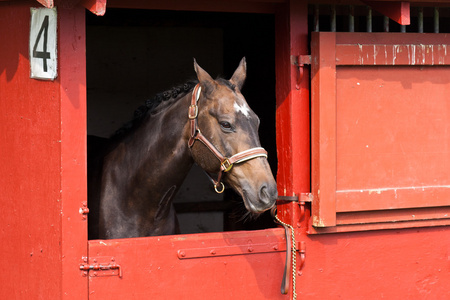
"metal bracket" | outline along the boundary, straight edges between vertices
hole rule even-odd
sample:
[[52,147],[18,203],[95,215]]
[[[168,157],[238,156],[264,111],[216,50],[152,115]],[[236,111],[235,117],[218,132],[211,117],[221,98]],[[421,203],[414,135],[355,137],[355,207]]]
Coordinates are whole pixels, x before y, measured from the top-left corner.
[[312,202],[313,200],[313,195],[310,193],[300,193],[299,195],[289,196],[279,196],[278,195],[277,200],[281,201],[292,202],[298,202],[301,204],[307,202]]
[[298,90],[300,89],[300,85],[303,78],[304,70],[304,65],[310,65],[311,63],[311,55],[302,55],[294,56],[296,55],[291,55],[291,64],[297,67],[297,76],[296,89]]
[[87,215],[89,212],[89,208],[87,206],[87,202],[82,202],[82,207],[80,207],[79,212],[82,216],[82,219],[85,220],[87,219]]
[[300,276],[302,275],[302,270],[304,266],[306,258],[306,242],[304,241],[302,241],[299,243],[300,247],[296,249],[298,251],[300,255],[298,267],[298,271],[297,275]]
[[207,247],[203,248],[199,248],[181,249],[177,251],[177,255],[179,259],[205,258],[208,257],[229,256],[253,254],[286,251],[286,242],[273,242],[271,243],[267,243],[255,244],[253,243],[239,244],[231,246]]
[[305,213],[305,203],[307,202],[311,203],[313,200],[313,194],[311,193],[300,193],[299,195],[289,196],[278,196],[277,200],[281,201],[290,202],[297,202],[299,206],[300,210],[300,216],[299,220],[302,219]]
[[85,263],[80,264],[79,269],[83,271],[82,275],[87,277],[88,273],[90,277],[117,276],[121,279],[123,274],[121,266],[115,262],[115,257],[102,257],[90,258],[93,262],[92,264],[88,263],[88,258],[83,256],[83,262]]
[[300,204],[307,202],[313,202],[313,194],[311,193],[301,193],[299,196],[299,200]]

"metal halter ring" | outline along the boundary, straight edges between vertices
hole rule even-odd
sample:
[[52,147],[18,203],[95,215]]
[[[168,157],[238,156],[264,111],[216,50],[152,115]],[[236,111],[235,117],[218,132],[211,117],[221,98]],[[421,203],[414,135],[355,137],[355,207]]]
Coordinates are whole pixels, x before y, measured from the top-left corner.
[[[220,194],[223,193],[225,188],[223,183],[221,182],[218,183],[218,184],[214,184],[214,188],[216,192],[216,193]],[[217,185],[220,183],[222,187],[222,189],[220,190],[217,189]]]

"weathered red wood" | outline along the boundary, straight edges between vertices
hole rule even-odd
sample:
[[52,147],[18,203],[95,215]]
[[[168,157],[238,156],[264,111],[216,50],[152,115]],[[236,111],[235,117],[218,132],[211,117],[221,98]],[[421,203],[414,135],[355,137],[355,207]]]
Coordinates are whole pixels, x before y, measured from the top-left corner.
[[[278,171],[277,178],[278,192],[280,196],[292,196],[310,192],[310,142],[309,133],[310,129],[309,118],[309,70],[303,69],[303,80],[299,82],[299,68],[291,63],[291,56],[308,55],[308,1],[287,1],[286,6],[276,12],[276,54],[276,124],[278,160]],[[279,201],[277,205],[278,215],[286,223],[296,228],[297,238],[302,231],[298,230],[302,216],[298,203]],[[290,286],[289,297],[293,297],[294,290],[291,282]],[[293,276],[288,276],[287,280],[291,281]]]
[[311,114],[312,130],[312,191],[314,200],[312,206],[312,221],[313,225],[319,227],[332,226],[336,225],[336,200],[335,196],[336,178],[336,83],[335,45],[335,33],[312,33],[313,35],[311,46],[312,52],[312,72],[311,76],[312,102]]
[[38,0],[36,1],[40,3],[47,8],[53,8],[54,6],[54,1],[52,0]]
[[450,219],[450,207],[429,207],[427,208],[399,209],[387,211],[386,210],[380,211],[371,211],[355,212],[339,213],[337,224],[339,225],[372,223],[389,222],[419,221],[434,219],[437,220]]
[[4,297],[14,299],[87,299],[87,279],[80,277],[76,268],[82,255],[87,255],[87,245],[86,222],[79,213],[82,201],[86,201],[85,129],[85,89],[84,9],[58,10],[59,76],[55,81],[43,81],[30,78],[30,67],[28,59],[30,5],[35,6],[35,2],[0,3],[0,34],[9,47],[1,47],[0,92],[0,105],[5,113],[0,116],[1,170],[0,186],[4,187],[1,200],[5,215],[0,221],[2,246],[1,251],[6,259],[1,263],[8,271],[1,274],[0,294]]
[[77,268],[82,258],[87,256],[87,221],[79,211],[87,202],[87,179],[86,134],[87,130],[86,111],[86,70],[85,47],[85,9],[80,6],[71,9],[58,9],[59,19],[58,39],[59,47],[59,77],[57,81],[60,91],[60,99],[54,99],[60,103],[61,117],[53,121],[60,124],[61,166],[60,172],[61,180],[61,212],[62,232],[61,236],[62,272],[62,299],[88,299],[87,286],[88,282],[86,278],[80,276],[80,272]]
[[82,0],[81,3],[84,7],[93,13],[99,16],[103,16],[105,14],[106,10],[106,6],[107,0]]
[[[278,162],[278,172],[277,176],[278,192],[280,196],[291,196],[309,192],[310,188],[310,167],[309,160],[310,154],[309,143],[309,86],[308,82],[309,72],[305,70],[303,76],[303,80],[298,86],[298,68],[291,63],[291,56],[306,55],[308,50],[307,3],[303,1],[290,1],[285,8],[276,12],[276,78],[276,98],[277,104],[276,119]],[[298,204],[290,202],[278,202],[279,217],[286,222],[295,226],[300,218]]]
[[[413,220],[412,218],[409,220],[395,222],[389,221],[384,221],[377,223],[370,223],[342,224],[338,226],[328,227],[313,227],[309,228],[308,233],[313,235],[316,234],[343,233],[346,232],[366,232],[374,230],[398,230],[412,228],[426,228],[433,227],[448,226],[450,222],[448,218],[437,218],[422,220]],[[364,218],[367,214],[361,213],[360,215],[360,219]],[[407,244],[406,240],[404,244]],[[387,264],[386,267],[390,267]],[[339,214],[338,217],[339,220]]]
[[437,186],[415,186],[397,187],[379,188],[360,190],[338,190],[336,196],[336,212],[342,212],[370,210],[397,209],[436,206],[450,206],[450,186],[435,185]]
[[362,1],[370,6],[375,10],[388,17],[401,25],[410,25],[410,3],[408,2],[398,1],[394,2],[388,1]]
[[30,3],[21,1],[0,3],[0,34],[2,42],[0,49],[0,129],[0,177],[2,216],[0,220],[0,249],[3,272],[0,273],[0,294],[7,299],[61,299],[61,234],[60,155],[61,151],[60,136],[60,91],[59,84],[55,82],[30,79],[30,66],[28,61],[30,21]]
[[[272,229],[261,231],[217,233],[141,238],[116,240],[89,241],[90,263],[97,257],[104,258],[110,256],[122,269],[122,278],[117,275],[105,277],[89,275],[90,299],[120,298],[135,299],[203,299],[207,298],[222,299],[242,298],[248,296],[255,299],[287,299],[280,292],[280,288],[284,263],[284,253],[275,250],[262,253],[253,253],[248,250],[249,246],[266,244],[275,245],[284,241],[284,229]],[[180,258],[180,251],[199,248],[208,249],[211,257],[189,258]],[[210,252],[214,249],[228,249],[229,247],[242,249],[247,254],[216,256]]]
[[388,37],[382,33],[373,33],[369,35],[361,33],[348,33],[347,35],[337,35],[336,56],[336,64],[339,65],[445,65],[450,63],[450,58],[447,53],[450,46],[450,34],[411,34],[391,33]]
[[[339,226],[352,224],[340,219],[344,215],[338,213],[442,206],[450,208],[450,163],[448,150],[449,136],[447,131],[449,115],[445,93],[450,88],[449,75],[450,69],[442,66],[450,61],[445,48],[450,44],[448,35],[425,35],[413,34],[393,36],[388,34],[317,33],[313,35],[312,123],[313,157],[313,225],[317,226],[314,220],[319,217],[323,209],[328,209],[330,214],[336,214]],[[375,51],[381,48],[409,51],[409,55],[399,54],[397,58],[400,64],[407,67],[397,67],[397,59],[386,52],[380,54]],[[311,229],[311,232],[322,232],[354,230],[355,225],[331,230]],[[329,83],[323,86],[324,94],[317,86],[322,74]],[[320,148],[332,144],[328,154],[320,157]],[[335,203],[323,202],[324,190],[332,194],[324,199],[335,199]],[[366,229],[385,228],[390,225],[359,226]],[[445,218],[431,224],[443,224],[450,223],[449,219]],[[329,131],[322,130],[322,122],[331,126]],[[331,42],[321,49],[322,38]],[[323,170],[328,173],[324,181],[320,181]],[[329,53],[331,49],[336,49],[336,57]],[[429,219],[442,219],[439,214]],[[336,62],[337,68],[326,65]],[[392,228],[402,227],[395,223]],[[382,44],[384,34],[387,42]],[[419,224],[414,218],[409,219]],[[327,98],[335,90],[335,94]],[[435,67],[439,62],[441,67]],[[381,60],[384,64],[379,66]]]
[[[367,232],[343,233],[336,235],[321,235],[311,236],[307,243],[307,258],[302,274],[299,278],[299,298],[308,299],[373,299],[377,298],[398,299],[448,298],[450,294],[447,286],[450,279],[448,252],[450,245],[449,232],[448,228],[422,228],[418,229],[391,230]],[[348,288],[348,277],[352,280],[351,288]]]

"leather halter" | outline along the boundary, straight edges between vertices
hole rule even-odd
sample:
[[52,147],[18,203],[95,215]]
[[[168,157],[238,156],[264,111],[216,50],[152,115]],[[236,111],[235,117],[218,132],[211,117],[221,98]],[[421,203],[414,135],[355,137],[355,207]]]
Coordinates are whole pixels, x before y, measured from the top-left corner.
[[[201,89],[200,84],[197,84],[192,92],[191,105],[189,106],[190,134],[190,138],[188,142],[189,149],[190,147],[191,149],[197,139],[201,142],[217,157],[220,162],[220,170],[217,181],[207,173],[213,183],[217,193],[222,193],[224,190],[224,186],[221,180],[223,174],[231,170],[234,164],[242,163],[249,160],[259,157],[263,157],[267,158],[267,151],[261,147],[257,147],[246,150],[233,155],[231,157],[227,157],[221,154],[219,150],[203,135],[198,127],[197,119],[198,115],[198,101],[200,97]],[[218,185],[221,184],[221,189],[218,191]]]

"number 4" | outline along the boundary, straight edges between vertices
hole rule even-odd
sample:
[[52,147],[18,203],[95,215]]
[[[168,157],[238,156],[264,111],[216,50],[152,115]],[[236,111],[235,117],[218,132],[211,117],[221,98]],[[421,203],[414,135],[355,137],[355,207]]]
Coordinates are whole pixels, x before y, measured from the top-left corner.
[[[34,44],[32,56],[36,58],[42,58],[43,60],[43,71],[46,72],[48,71],[47,64],[47,59],[50,59],[50,52],[47,52],[48,31],[49,21],[49,17],[47,14],[44,19],[42,23],[41,27],[38,33],[36,40]],[[42,33],[44,33],[43,47],[43,51],[38,51],[36,50],[38,46],[40,40],[42,36]]]
[[34,79],[53,80],[57,77],[57,13],[56,8],[49,9],[47,8],[30,8],[31,17],[30,24],[29,52],[30,70],[30,77]]

